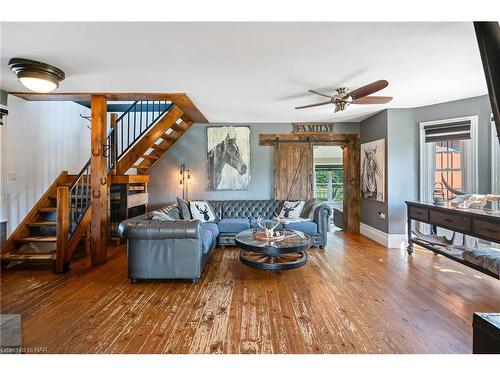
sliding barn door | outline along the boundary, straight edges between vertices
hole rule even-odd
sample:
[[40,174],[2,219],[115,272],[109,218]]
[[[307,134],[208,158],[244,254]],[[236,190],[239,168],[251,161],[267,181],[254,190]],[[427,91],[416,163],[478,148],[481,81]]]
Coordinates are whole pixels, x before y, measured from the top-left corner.
[[275,146],[274,187],[274,198],[280,200],[301,200],[313,198],[313,155],[312,144],[308,143],[283,143],[277,142]]

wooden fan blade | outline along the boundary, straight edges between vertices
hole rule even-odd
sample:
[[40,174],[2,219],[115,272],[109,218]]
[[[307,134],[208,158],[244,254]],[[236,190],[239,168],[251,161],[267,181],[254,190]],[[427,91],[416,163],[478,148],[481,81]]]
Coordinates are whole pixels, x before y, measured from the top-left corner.
[[350,92],[347,96],[351,96],[353,100],[361,98],[369,95],[381,90],[386,87],[388,86],[388,81],[384,80],[379,80],[354,90]]
[[361,98],[353,100],[352,104],[384,104],[389,102],[393,99],[392,97],[384,96],[366,96]]
[[329,98],[333,98],[332,97],[331,95],[324,94],[314,90],[307,90],[311,93],[312,93],[322,96]]
[[326,105],[326,104],[330,104],[333,102],[331,101],[327,101],[319,103],[318,103],[307,105],[295,107],[295,109],[300,109],[312,107]]

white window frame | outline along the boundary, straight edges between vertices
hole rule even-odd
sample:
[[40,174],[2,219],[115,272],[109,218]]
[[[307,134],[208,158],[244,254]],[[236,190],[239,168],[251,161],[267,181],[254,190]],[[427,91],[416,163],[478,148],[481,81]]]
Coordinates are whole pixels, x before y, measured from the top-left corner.
[[471,138],[470,142],[465,142],[464,153],[465,158],[464,168],[466,171],[464,178],[464,190],[468,192],[478,192],[478,186],[478,116],[477,115],[423,122],[419,122],[420,130],[420,158],[419,173],[420,177],[419,184],[419,197],[421,201],[428,201],[432,199],[433,177],[429,170],[425,167],[429,165],[434,165],[434,154],[432,148],[428,146],[425,141],[425,131],[424,127],[430,125],[438,125],[463,121],[470,121],[471,127],[470,132]]
[[500,144],[494,120],[492,114],[490,118],[491,126],[491,194],[500,194]]

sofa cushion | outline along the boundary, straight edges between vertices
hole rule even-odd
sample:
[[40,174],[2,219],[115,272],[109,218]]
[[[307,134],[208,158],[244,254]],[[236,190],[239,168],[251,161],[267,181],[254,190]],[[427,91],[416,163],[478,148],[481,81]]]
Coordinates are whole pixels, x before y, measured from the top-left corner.
[[285,224],[285,228],[288,229],[293,230],[297,230],[307,234],[313,234],[317,233],[317,225],[316,223],[312,221],[307,220],[305,221],[301,221],[291,222],[287,224]]
[[199,221],[204,222],[214,222],[216,219],[215,213],[214,213],[212,208],[207,201],[191,201],[189,204],[191,215],[193,219],[201,220]]
[[204,222],[206,223],[201,223],[201,226],[203,230],[210,230],[212,233],[215,240],[218,237],[219,233],[219,229],[216,223],[212,223]]
[[238,233],[242,231],[250,228],[250,224],[249,219],[236,218],[234,219],[223,219],[217,223],[220,232],[223,233]]
[[299,218],[302,212],[303,206],[304,208],[305,201],[284,201],[280,212],[279,215],[280,218],[290,219],[295,218]]
[[192,218],[189,208],[189,203],[183,199],[178,197],[177,198],[177,203],[179,210],[181,219],[188,220]]
[[203,230],[202,233],[202,239],[201,237],[202,243],[202,250],[203,254],[205,254],[212,250],[215,240],[212,231],[208,230]]

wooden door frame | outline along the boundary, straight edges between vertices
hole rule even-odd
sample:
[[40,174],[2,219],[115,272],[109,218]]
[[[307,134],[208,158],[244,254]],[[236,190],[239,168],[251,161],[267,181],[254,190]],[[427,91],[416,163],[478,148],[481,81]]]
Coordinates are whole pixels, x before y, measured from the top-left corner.
[[344,192],[343,209],[344,231],[351,233],[359,233],[360,219],[360,143],[358,134],[350,134],[303,132],[305,133],[269,134],[259,134],[259,146],[274,146],[277,142],[282,143],[299,143],[311,143],[314,145],[341,146],[343,150],[343,182]]

